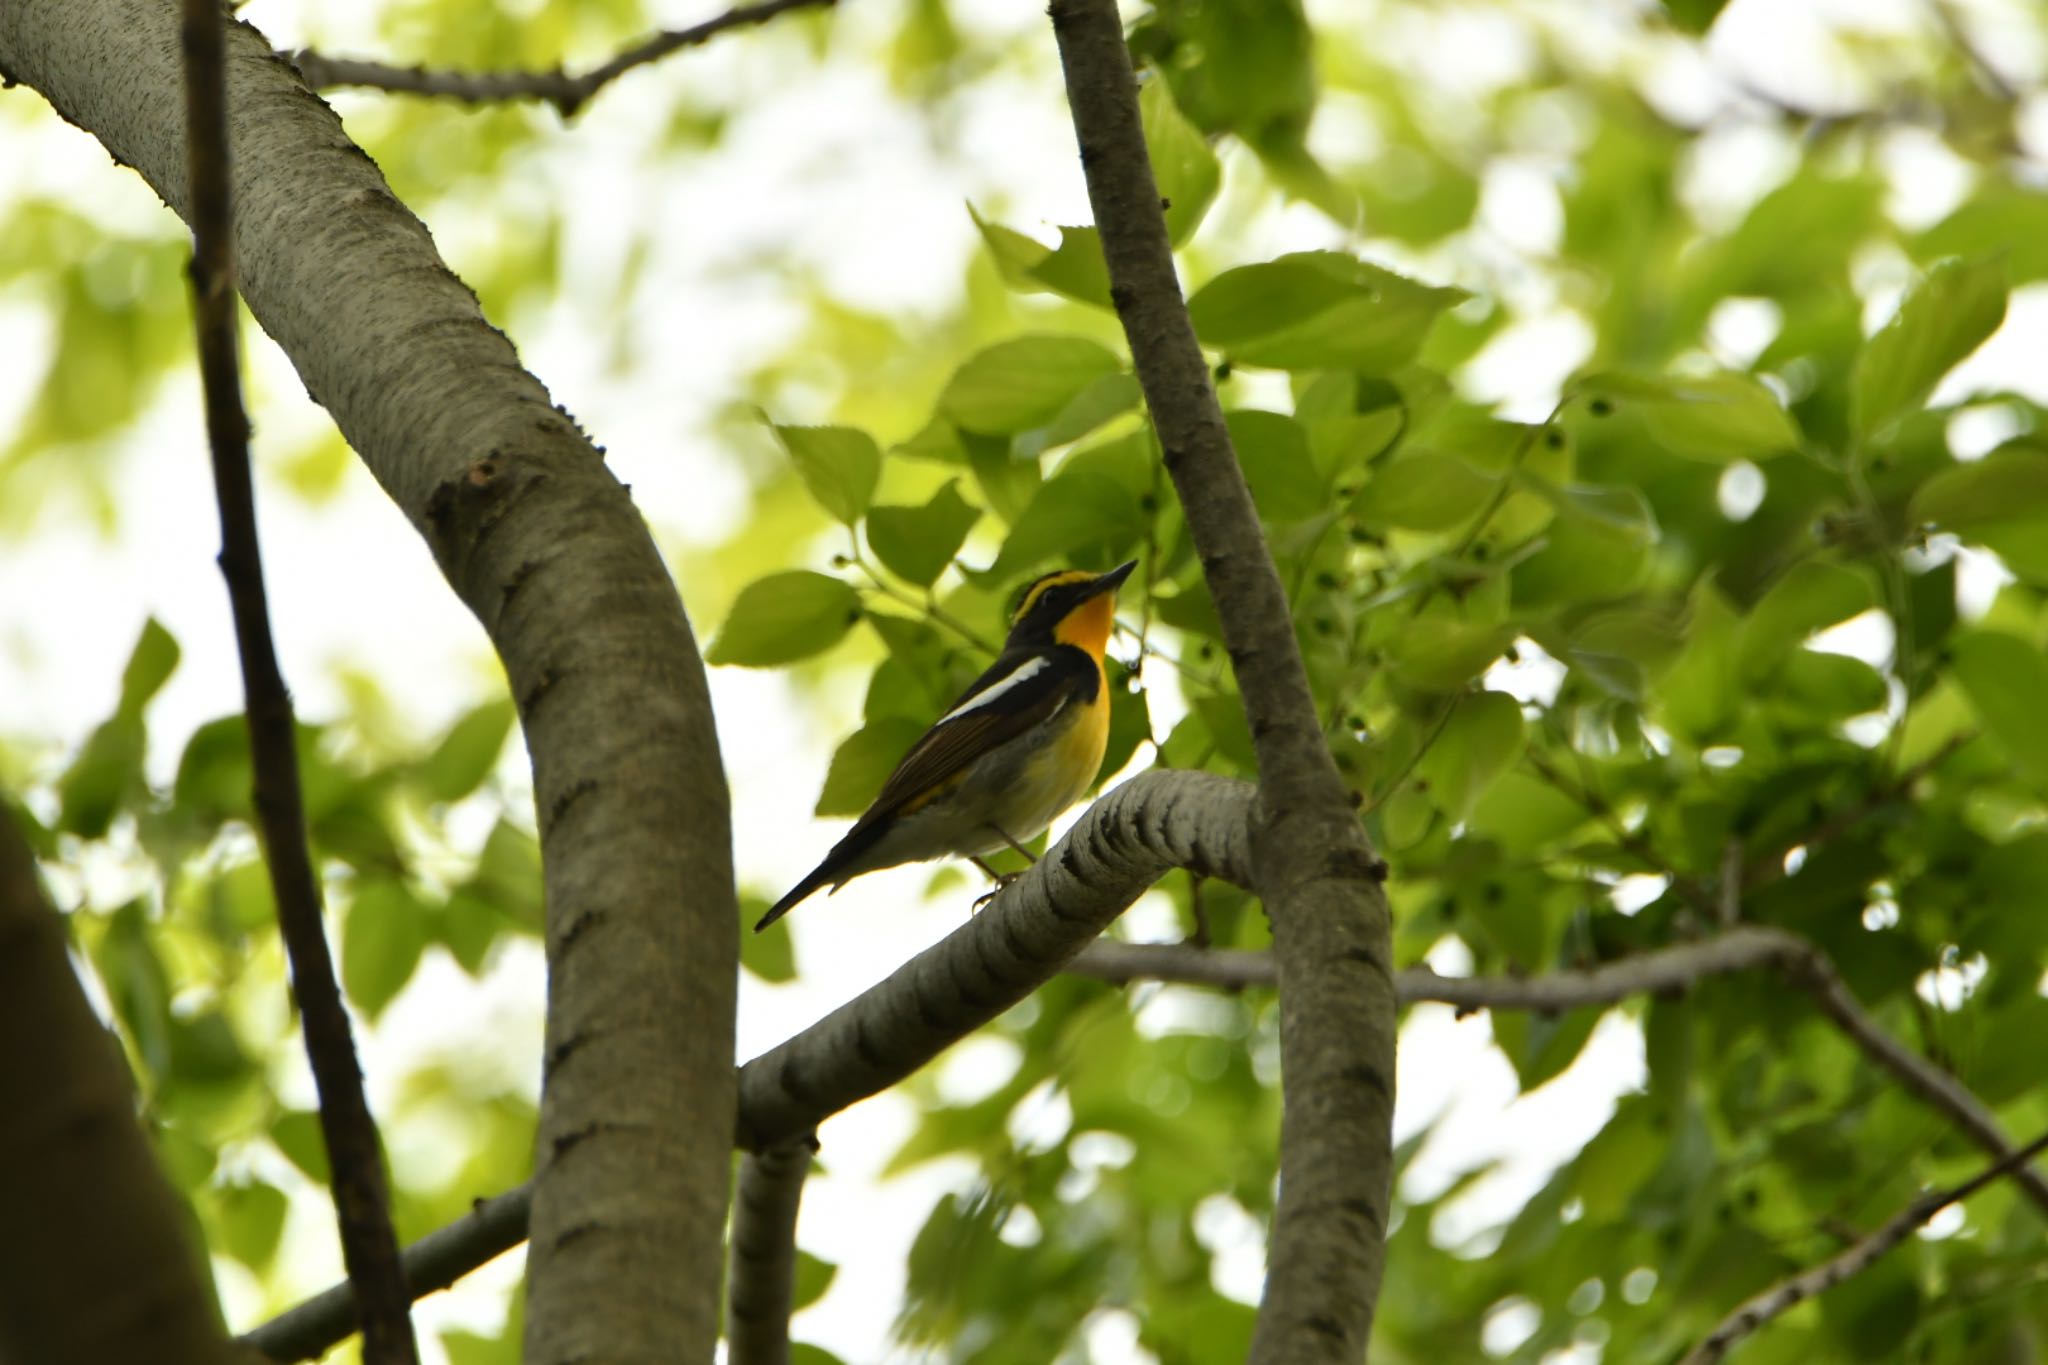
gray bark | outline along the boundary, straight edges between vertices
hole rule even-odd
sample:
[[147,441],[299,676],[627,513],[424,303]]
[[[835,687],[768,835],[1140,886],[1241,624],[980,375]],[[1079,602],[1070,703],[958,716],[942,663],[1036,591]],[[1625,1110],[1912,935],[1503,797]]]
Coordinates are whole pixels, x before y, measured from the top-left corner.
[[[728,803],[699,653],[664,566],[625,491],[439,257],[428,234],[326,107],[253,29],[236,23],[227,45],[237,251],[247,304],[401,510],[428,540],[450,583],[481,621],[504,662],[532,754],[548,901],[548,1045],[529,1268],[527,1359],[709,1360],[717,1335],[722,1227],[729,1181],[737,914],[730,867]],[[186,213],[176,7],[172,0],[10,0],[0,8],[0,65],[140,173],[175,212]]]

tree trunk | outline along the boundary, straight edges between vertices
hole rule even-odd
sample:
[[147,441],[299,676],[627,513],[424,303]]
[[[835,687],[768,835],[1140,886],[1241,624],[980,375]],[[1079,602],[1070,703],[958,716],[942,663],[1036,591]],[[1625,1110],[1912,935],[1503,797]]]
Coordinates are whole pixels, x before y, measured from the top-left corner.
[[[236,23],[227,37],[237,251],[247,303],[387,491],[432,547],[449,581],[482,622],[504,662],[532,755],[546,877],[549,984],[546,1067],[529,1267],[527,1359],[710,1360],[718,1329],[721,1244],[734,1124],[733,1024],[737,917],[730,864],[729,807],[699,652],[643,521],[593,445],[518,359],[337,119],[251,27]],[[0,11],[0,70],[37,90],[184,214],[186,191],[176,6],[171,0],[10,0]]]

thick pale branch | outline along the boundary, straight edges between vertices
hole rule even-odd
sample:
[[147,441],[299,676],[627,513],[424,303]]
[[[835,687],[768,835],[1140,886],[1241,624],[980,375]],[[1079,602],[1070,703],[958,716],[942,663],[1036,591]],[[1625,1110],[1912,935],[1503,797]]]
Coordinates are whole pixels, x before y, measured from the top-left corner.
[[287,54],[309,85],[316,88],[357,87],[443,97],[474,103],[537,99],[554,104],[566,119],[608,84],[627,72],[736,28],[758,25],[791,10],[830,7],[837,0],[768,0],[739,7],[686,29],[662,31],[630,47],[599,66],[575,76],[559,69],[544,71],[469,72],[396,66],[371,60],[328,57],[309,49]]
[[275,655],[256,525],[247,420],[242,400],[229,181],[231,167],[223,29],[227,17],[218,0],[184,0],[182,25],[194,252],[191,270],[206,418],[223,540],[219,561],[232,605],[254,770],[254,803],[315,1086],[345,1265],[366,1309],[364,1358],[373,1365],[418,1359],[377,1135],[324,930],[320,892],[310,857],[299,781],[294,710]]
[[1389,913],[1376,861],[1324,739],[1283,588],[1242,473],[1179,285],[1141,123],[1135,79],[1115,0],[1054,0],[1050,9],[1088,190],[1118,311],[1170,477],[1181,502],[1242,696],[1259,769],[1259,816],[1253,831],[1254,883],[1274,926],[1280,993],[1283,1106],[1279,1197],[1269,1239],[1267,1278],[1250,1358],[1259,1365],[1362,1360],[1382,1275],[1392,1169],[1395,1021]]
[[[501,655],[532,759],[546,885],[548,1024],[526,1319],[528,1361],[710,1359],[717,1335],[733,1117],[733,1018],[738,918],[731,871],[728,802],[701,658],[668,574],[638,511],[590,442],[481,313],[474,293],[444,267],[424,226],[401,204],[334,114],[256,31],[238,23],[228,32],[226,72],[234,162],[235,252],[249,308],[424,540]],[[0,67],[95,136],[182,215],[189,212],[183,121],[177,118],[180,74],[175,0],[8,0],[0,5]]]
[[799,1204],[812,1159],[810,1140],[798,1139],[745,1156],[742,1163],[732,1221],[727,1326],[729,1365],[788,1365],[790,1357],[789,1323],[792,1311],[797,1260],[796,1233]]
[[[1675,946],[1574,971],[1525,978],[1447,977],[1426,969],[1408,969],[1395,977],[1402,1003],[1439,1002],[1465,1009],[1563,1010],[1610,1005],[1637,995],[1682,990],[1713,976],[1756,970],[1780,970],[1810,991],[1833,979],[1831,1018],[1857,1021],[1844,1030],[1857,1045],[1890,1068],[1906,1068],[1909,1087],[2003,1161],[2013,1149],[1975,1096],[1891,1039],[1842,988],[1824,954],[1796,934],[1749,925],[1701,942]],[[1273,986],[1278,976],[1271,953],[1171,945],[1122,944],[1097,940],[1066,962],[1067,972],[1117,982],[1164,980],[1236,989]],[[408,1276],[419,1294],[438,1289],[521,1240],[529,1186],[478,1206],[477,1213],[422,1240],[405,1254]],[[1094,830],[1086,816],[1068,836],[1142,840],[1164,820],[1171,785],[1189,782],[1180,799],[1196,799],[1208,808],[1202,819],[1243,821],[1250,809],[1250,788],[1219,778],[1161,773],[1134,780],[1121,817],[1132,823],[1122,834]],[[859,1029],[861,1020],[917,1015],[948,998],[947,971],[935,968],[912,978],[900,972],[776,1050],[797,1057],[842,1052],[847,1044],[821,1041],[821,1031]],[[342,1284],[243,1338],[283,1361],[315,1356],[354,1330],[348,1286]],[[965,946],[975,925],[1002,919],[1015,911],[1008,892],[972,922],[930,951],[957,956],[955,972],[977,974],[979,958]],[[1211,873],[1242,885],[1245,839],[1229,840],[1220,829],[1192,836],[1214,858]],[[762,1115],[791,1133],[790,1098],[757,1086],[747,1093],[767,1097]],[[872,1066],[874,1090],[915,1069],[918,1061],[876,1059]],[[912,1057],[928,1057],[978,1025],[976,1021],[934,1043],[920,1034]],[[2018,1169],[2013,1176],[2040,1203],[2042,1182],[2032,1169]],[[1111,898],[1134,899],[1145,884],[1133,882]],[[1049,868],[1062,859],[1064,844],[1040,861]],[[743,1105],[742,1141],[751,1117]],[[914,993],[927,988],[940,994],[920,999]]]
[[824,1118],[910,1075],[962,1037],[992,1020],[1059,971],[1158,878],[1177,865],[1244,885],[1249,873],[1247,834],[1253,789],[1239,781],[1203,773],[1154,771],[1140,775],[1097,801],[1055,847],[967,924],[813,1026],[740,1068],[739,1145],[752,1151],[810,1133]]
[[4,802],[0,802],[0,1040],[0,1208],[9,1227],[0,1241],[0,1360],[75,1365],[228,1365],[238,1357],[215,1318],[212,1287],[197,1248],[187,1242],[188,1216],[164,1177],[136,1117],[136,1099],[125,1059],[86,999],[69,960],[64,924],[43,896],[32,855]]
[[2048,1147],[2047,1132],[1957,1186],[1924,1194],[1870,1234],[1827,1261],[1778,1284],[1743,1303],[1680,1361],[1680,1365],[1714,1365],[1744,1338],[1789,1309],[1832,1288],[1861,1273],[1927,1223],[1940,1210],[1967,1198],[1984,1186],[2018,1168]]

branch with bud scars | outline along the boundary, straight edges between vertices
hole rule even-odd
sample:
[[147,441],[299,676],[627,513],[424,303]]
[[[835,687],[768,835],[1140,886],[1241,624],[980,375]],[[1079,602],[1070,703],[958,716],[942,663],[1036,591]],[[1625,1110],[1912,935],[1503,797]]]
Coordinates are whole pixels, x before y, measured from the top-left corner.
[[729,30],[759,25],[792,10],[832,7],[837,0],[766,0],[741,6],[694,26],[657,33],[588,71],[574,76],[560,69],[537,71],[466,72],[399,66],[372,60],[329,57],[307,48],[284,55],[312,88],[355,87],[450,98],[469,103],[538,99],[554,104],[564,119],[573,115],[605,86],[635,68],[652,63],[682,49],[700,45]]
[[[894,1084],[1062,970],[1110,981],[1162,980],[1235,989],[1274,985],[1274,959],[1264,952],[1096,941],[1101,929],[1171,866],[1189,866],[1241,886],[1249,878],[1247,829],[1254,789],[1231,779],[1185,771],[1142,774],[1101,799],[1050,852],[963,927],[837,1011],[741,1069],[739,1141],[758,1149],[804,1140],[828,1115]],[[1859,1005],[1825,955],[1805,939],[1780,929],[1750,924],[1710,938],[1576,970],[1526,977],[1450,977],[1419,967],[1395,975],[1402,1003],[1440,1002],[1462,1009],[1564,1010],[1610,1005],[1638,995],[1682,990],[1714,976],[1757,970],[1779,970],[1813,994],[1824,1012],[1855,1044],[2001,1160],[2013,1151],[1988,1109],[1968,1089],[1890,1037]],[[530,1186],[479,1204],[476,1213],[430,1235],[405,1254],[414,1293],[431,1293],[522,1240]],[[352,1331],[352,1304],[343,1284],[243,1338],[278,1361],[316,1356]],[[2014,1170],[2030,1197],[2048,1208],[2048,1187],[2033,1170]]]

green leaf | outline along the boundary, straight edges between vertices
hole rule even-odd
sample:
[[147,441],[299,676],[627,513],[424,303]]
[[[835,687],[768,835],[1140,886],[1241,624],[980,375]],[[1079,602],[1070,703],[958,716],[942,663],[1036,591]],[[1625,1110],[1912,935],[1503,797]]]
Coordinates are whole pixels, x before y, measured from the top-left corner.
[[2013,523],[2029,523],[2048,519],[2048,450],[2016,442],[1993,451],[1980,460],[1951,467],[1932,476],[1915,491],[1908,513],[1916,523],[1933,523],[1964,536]]
[[1017,521],[995,562],[985,576],[990,583],[1006,580],[1039,563],[1093,549],[1098,559],[1108,559],[1126,551],[1144,533],[1145,519],[1138,498],[1122,483],[1105,474],[1085,470],[1064,473],[1044,483]]
[[1296,521],[1328,508],[1324,483],[1311,457],[1307,434],[1299,422],[1284,414],[1257,410],[1243,410],[1226,413],[1228,429],[1242,469],[1260,515],[1271,521]]
[[286,1111],[270,1125],[269,1136],[282,1154],[307,1177],[319,1185],[326,1185],[331,1177],[319,1115],[311,1111]]
[[213,1193],[219,1209],[221,1245],[227,1254],[259,1274],[269,1268],[280,1242],[288,1206],[287,1196],[273,1186],[258,1181],[249,1183],[232,1183],[219,1188]]
[[1949,261],[1936,266],[1906,298],[1891,321],[1865,343],[1857,362],[1853,383],[1854,424],[1859,435],[1868,438],[1901,416],[1921,406],[1943,376],[1997,330],[2005,317],[2008,290],[2003,253],[1965,261]]
[[1783,575],[1750,610],[1741,627],[1738,657],[1744,677],[1754,680],[1764,677],[1786,656],[1816,632],[1856,615],[1872,605],[1871,587],[1864,577],[1852,569],[1818,560],[1804,560]]
[[1769,388],[1751,375],[1730,372],[1698,377],[1658,377],[1609,372],[1590,375],[1575,384],[1573,393],[1639,414],[1651,439],[1674,454],[1715,463],[1761,459],[1799,447],[1802,438],[1798,426]]
[[1436,317],[1468,296],[1462,290],[1428,286],[1335,252],[1305,252],[1223,272],[1189,299],[1190,315],[1204,344],[1225,351],[1236,363],[1285,369],[1347,368],[1381,374],[1414,357]]
[[1458,456],[1425,449],[1407,454],[1377,468],[1365,489],[1358,495],[1353,508],[1370,525],[1421,531],[1447,531],[1467,523],[1488,504],[1501,483],[1498,475],[1477,468]]
[[1388,651],[1393,677],[1405,687],[1428,694],[1454,692],[1487,670],[1500,656],[1517,633],[1512,626],[1432,618],[1397,635]]
[[907,581],[926,588],[936,581],[958,552],[966,536],[981,516],[980,510],[960,497],[957,480],[947,482],[922,506],[875,505],[868,510],[866,528],[868,543],[885,567]]
[[788,664],[816,655],[836,644],[862,616],[859,598],[853,587],[836,578],[802,569],[768,575],[743,588],[706,656],[711,664],[764,667]]
[[501,816],[491,830],[478,857],[476,869],[462,889],[504,916],[510,923],[532,933],[539,933],[543,925],[542,862],[538,840],[530,833]]
[[1959,635],[1951,642],[1952,673],[1985,728],[2012,761],[2040,789],[2048,789],[2048,660],[2036,646],[2008,634],[1978,630]]
[[252,797],[253,771],[245,717],[237,713],[200,725],[192,734],[180,759],[173,787],[173,801],[180,812],[208,826],[249,812]]
[[1674,27],[1683,32],[1697,36],[1705,34],[1726,4],[1728,0],[1663,0],[1663,6]]
[[1620,597],[1635,588],[1649,563],[1649,551],[1658,536],[1648,501],[1634,488],[1571,485],[1562,488],[1532,480],[1557,511],[1546,532],[1542,549],[1514,568],[1512,577],[1514,601],[1520,607]]
[[1003,281],[1012,288],[1022,290],[1037,290],[1044,286],[1030,274],[1033,268],[1051,254],[1051,249],[1028,235],[1002,225],[985,220],[970,202],[968,209],[971,218],[984,241]]
[[1140,92],[1140,108],[1148,154],[1162,200],[1169,239],[1178,248],[1194,234],[1221,186],[1221,166],[1202,133],[1181,113],[1165,81],[1155,78],[1146,80]]
[[819,817],[857,816],[867,808],[895,767],[923,732],[925,724],[904,717],[890,716],[873,721],[848,737],[835,752],[814,811]]
[[174,672],[180,658],[180,647],[167,630],[151,616],[147,621],[124,669],[119,707],[121,713],[139,716],[143,708]]
[[341,951],[341,979],[350,1001],[373,1022],[412,977],[425,944],[425,914],[415,898],[401,885],[391,880],[376,880],[357,887],[343,924]]
[[849,526],[856,523],[867,510],[881,471],[881,453],[874,439],[862,430],[838,426],[811,427],[774,425],[773,429],[789,453],[811,497],[830,515]]
[[1006,286],[1024,292],[1055,292],[1090,305],[1111,308],[1107,267],[1097,229],[1090,227],[1060,227],[1061,241],[1058,247],[1048,247],[1028,235],[982,218],[970,203],[969,212]]
[[1451,716],[1419,762],[1417,770],[1424,777],[1439,809],[1454,823],[1466,821],[1479,801],[1518,758],[1523,746],[1523,719],[1520,704],[1504,693],[1482,690],[1459,699]]
[[476,790],[494,767],[515,719],[515,708],[509,700],[499,699],[477,707],[455,723],[417,770],[422,789],[431,801],[456,801]]
[[800,1250],[797,1253],[797,1262],[791,1307],[792,1311],[799,1311],[820,1299],[828,1290],[836,1275],[837,1265]]
[[89,840],[105,836],[125,797],[142,789],[147,742],[144,724],[139,714],[123,710],[95,729],[59,780],[59,828]]
[[938,399],[940,412],[966,431],[997,435],[1009,435],[1051,422],[1084,387],[1121,369],[1117,356],[1100,344],[1080,337],[1038,334],[1015,338],[984,349],[962,364]]
[[772,984],[785,983],[795,978],[796,973],[792,935],[784,933],[755,933],[753,927],[770,908],[770,902],[761,896],[741,895],[739,901],[741,967],[759,979]]
[[1027,274],[1055,292],[1084,303],[1106,308],[1112,307],[1108,270],[1098,231],[1093,227],[1062,227],[1060,244],[1032,266]]
[[1076,395],[1047,426],[1020,433],[1012,443],[1012,454],[1027,459],[1034,458],[1043,452],[1078,440],[1114,418],[1135,408],[1143,396],[1136,378],[1128,373],[1117,373],[1093,382]]
[[117,1018],[124,1027],[144,1065],[159,1077],[167,1074],[172,1060],[169,978],[153,942],[141,901],[131,901],[115,912],[93,953],[94,963]]

